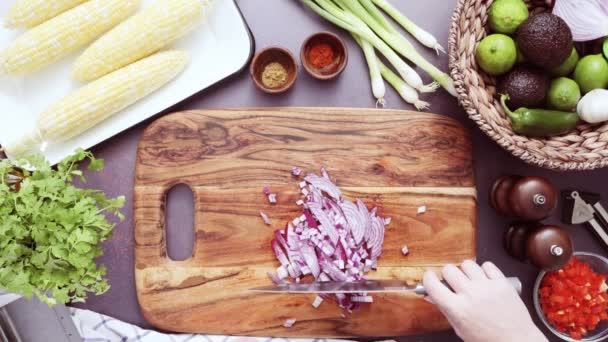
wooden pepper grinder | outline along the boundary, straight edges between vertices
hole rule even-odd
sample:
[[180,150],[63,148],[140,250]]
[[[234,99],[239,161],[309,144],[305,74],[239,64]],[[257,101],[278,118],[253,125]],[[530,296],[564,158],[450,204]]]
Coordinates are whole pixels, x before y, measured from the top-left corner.
[[522,261],[528,261],[534,265],[544,270],[555,270],[564,267],[570,259],[573,251],[572,244],[569,234],[562,228],[555,226],[529,226],[528,224],[518,223],[510,226],[506,231],[504,235],[504,246],[507,252],[512,256]]
[[502,215],[512,217],[516,217],[524,221],[538,221],[547,218],[555,208],[557,204],[557,191],[553,185],[546,179],[539,177],[503,176],[496,181],[492,188],[490,196],[492,206]]

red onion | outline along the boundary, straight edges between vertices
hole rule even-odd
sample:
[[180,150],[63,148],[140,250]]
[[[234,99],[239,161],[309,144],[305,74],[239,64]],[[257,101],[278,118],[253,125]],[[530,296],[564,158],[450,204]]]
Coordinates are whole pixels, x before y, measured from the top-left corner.
[[269,218],[264,212],[261,211],[259,212],[265,224],[270,225],[271,225],[271,222]]
[[574,41],[580,42],[584,41],[588,41],[608,36],[608,0],[556,0],[553,9],[553,13],[563,19],[572,31]]
[[[369,211],[363,202],[357,199],[355,203],[343,198],[340,190],[332,181],[326,170],[322,168],[320,176],[309,173],[299,185],[304,197],[296,203],[302,207],[302,215],[294,218],[284,229],[275,231],[271,246],[281,266],[277,270],[278,275],[270,275],[275,283],[283,281],[287,274],[298,283],[301,276],[310,274],[317,281],[357,281],[364,280],[364,274],[377,266],[377,259],[381,255],[385,226],[390,223],[390,218],[377,217],[377,207]],[[360,303],[371,303],[373,299],[365,294],[336,294],[338,305],[349,312],[357,308]],[[320,305],[318,296],[312,306]]]
[[295,319],[288,319],[284,322],[283,326],[286,328],[290,328],[295,324],[297,320]]

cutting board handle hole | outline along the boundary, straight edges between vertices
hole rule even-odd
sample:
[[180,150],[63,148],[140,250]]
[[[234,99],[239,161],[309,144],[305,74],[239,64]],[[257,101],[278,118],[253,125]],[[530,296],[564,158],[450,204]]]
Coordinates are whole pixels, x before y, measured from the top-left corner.
[[177,184],[168,191],[166,197],[166,216],[165,220],[166,232],[167,254],[170,259],[176,261],[182,261],[191,258],[193,255],[195,235],[194,222],[194,197],[192,189],[187,184]]

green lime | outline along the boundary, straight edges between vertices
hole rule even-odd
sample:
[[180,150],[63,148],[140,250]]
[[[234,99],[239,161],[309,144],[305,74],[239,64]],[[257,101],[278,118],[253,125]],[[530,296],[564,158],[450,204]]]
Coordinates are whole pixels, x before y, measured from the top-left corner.
[[560,77],[569,75],[575,68],[580,58],[577,50],[574,47],[571,53],[567,60],[558,67],[554,69],[550,70],[551,75]]
[[547,104],[552,108],[563,111],[570,111],[575,108],[581,98],[581,94],[579,86],[574,80],[564,77],[560,77],[552,81],[550,85],[547,97]]
[[603,46],[603,52],[605,57],[608,58],[608,38],[604,41]]
[[501,75],[509,71],[515,63],[517,59],[517,50],[514,40],[508,36],[501,34],[492,34],[483,39],[479,44],[476,51],[476,58],[479,65],[486,73],[495,76]]
[[586,93],[594,89],[603,89],[608,87],[608,61],[600,54],[595,55],[589,55],[582,58],[577,65],[574,72],[574,79],[580,87],[583,93]]
[[508,34],[512,34],[516,31],[520,24],[524,22],[529,16],[529,12],[527,7],[523,0],[495,0],[489,8],[488,18],[490,27],[494,32]]

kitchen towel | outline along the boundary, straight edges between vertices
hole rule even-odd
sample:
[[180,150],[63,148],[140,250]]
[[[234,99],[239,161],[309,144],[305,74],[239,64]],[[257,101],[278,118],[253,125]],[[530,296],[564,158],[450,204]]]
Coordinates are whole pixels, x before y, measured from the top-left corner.
[[189,342],[344,342],[347,340],[315,339],[292,339],[278,338],[244,337],[213,335],[187,334],[164,334],[149,330],[145,330],[138,327],[92,311],[73,308],[69,308],[72,319],[80,334],[83,342]]

